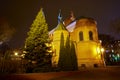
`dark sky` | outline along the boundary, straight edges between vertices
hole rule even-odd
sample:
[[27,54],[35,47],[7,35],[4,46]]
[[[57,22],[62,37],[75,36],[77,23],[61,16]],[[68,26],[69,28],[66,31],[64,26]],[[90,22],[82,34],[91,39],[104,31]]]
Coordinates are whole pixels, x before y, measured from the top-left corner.
[[119,35],[113,34],[113,32],[111,32],[109,25],[111,21],[117,18],[120,18],[120,0],[0,0],[0,20],[5,19],[6,22],[8,22],[9,26],[15,29],[14,33],[15,32],[11,39],[9,39],[10,42],[13,47],[21,47],[24,43],[25,38],[28,30],[29,30],[30,26],[35,18],[37,14],[40,9],[40,7],[43,7],[47,22],[49,26],[49,29],[56,27],[57,23],[57,16],[60,8],[62,11],[63,18],[69,17],[70,11],[73,11],[76,17],[83,16],[91,17],[95,19],[97,21],[98,25],[98,32],[100,33],[109,34],[117,38],[119,38]]

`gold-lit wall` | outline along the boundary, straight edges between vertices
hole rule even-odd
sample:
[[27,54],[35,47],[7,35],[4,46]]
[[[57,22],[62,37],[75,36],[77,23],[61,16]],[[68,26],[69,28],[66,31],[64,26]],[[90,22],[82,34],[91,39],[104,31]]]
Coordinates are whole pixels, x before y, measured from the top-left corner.
[[[102,66],[103,65],[102,61],[103,61],[101,57],[101,53],[102,52],[98,51],[98,48],[102,47],[101,46],[98,39],[98,34],[97,30],[96,23],[95,21],[90,19],[91,20],[87,19],[81,19],[77,21],[76,26],[74,30],[71,34],[71,39],[76,42],[76,52],[78,63],[79,68],[80,66],[85,65],[87,68],[87,66],[92,67],[94,67],[94,65]],[[79,33],[82,32],[83,34],[83,40],[80,40],[80,36]],[[91,30],[93,39],[91,40],[90,41],[90,37],[89,33]]]
[[[76,55],[77,57],[78,67],[82,67],[83,65],[87,67],[103,66],[104,66],[104,61],[102,56],[101,47],[102,49],[101,44],[98,39],[97,24],[95,20],[88,18],[83,18],[81,19],[76,20],[76,24],[74,29],[73,32],[70,32],[66,30],[57,30],[53,32],[52,39],[53,40],[52,44],[54,55],[53,53],[52,62],[53,66],[57,66],[59,59],[60,47],[61,33],[63,33],[64,39],[64,43],[66,43],[67,36],[70,35],[71,42],[72,41],[74,41],[75,45]],[[80,40],[80,32],[84,33],[83,34],[83,38],[84,39]],[[90,35],[91,32],[91,37]]]
[[[53,46],[53,49],[54,53],[52,58],[52,62],[53,66],[57,66],[59,59],[60,47],[61,35],[63,32],[64,42],[65,43],[66,43],[67,36],[69,35],[69,34],[67,30],[56,30],[58,31],[54,31],[53,36],[53,44],[52,42]],[[66,44],[64,44],[64,45],[65,45]]]

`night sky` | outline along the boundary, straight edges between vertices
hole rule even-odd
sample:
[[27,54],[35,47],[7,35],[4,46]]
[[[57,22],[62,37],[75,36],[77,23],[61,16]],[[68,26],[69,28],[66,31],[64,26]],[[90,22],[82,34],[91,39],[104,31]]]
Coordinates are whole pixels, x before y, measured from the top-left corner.
[[[57,26],[57,16],[60,8],[62,11],[63,19],[67,18],[69,15],[71,10],[72,12],[73,10],[75,17],[85,16],[94,18],[97,22],[98,30],[99,33],[109,34],[113,36],[117,39],[119,39],[120,34],[116,34],[112,32],[110,27],[110,22],[115,19],[120,18],[120,0],[0,0],[0,24],[2,24],[4,23],[8,25],[8,27],[0,26],[1,27],[0,30],[2,33],[8,33],[8,37],[7,41],[9,41],[11,46],[14,47],[21,47],[24,45],[24,41],[29,30],[30,26],[32,23],[41,7],[43,7],[44,12],[46,17],[47,22],[49,26],[49,30]],[[15,33],[10,33],[13,32]]]

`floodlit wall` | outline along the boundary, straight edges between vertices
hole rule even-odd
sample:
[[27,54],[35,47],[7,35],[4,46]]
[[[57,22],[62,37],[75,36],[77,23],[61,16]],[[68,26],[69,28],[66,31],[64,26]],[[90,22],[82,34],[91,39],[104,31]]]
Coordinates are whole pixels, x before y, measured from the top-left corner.
[[55,31],[53,34],[53,49],[54,53],[52,58],[52,62],[53,66],[57,66],[59,60],[60,46],[61,42],[60,44],[61,39],[61,35],[63,32],[64,41],[64,45],[65,45],[67,37],[69,34],[67,30],[57,30],[59,31]]
[[[84,66],[89,67],[87,66],[92,67],[93,67],[97,65],[98,66],[102,66],[103,64],[103,60],[101,56],[102,55],[100,50],[101,46],[98,39],[98,34],[97,30],[96,23],[95,21],[90,19],[91,20],[87,19],[81,19],[77,21],[75,26],[76,26],[74,30],[71,34],[71,39],[76,42],[76,53],[78,62],[78,66],[80,67],[84,65]],[[82,32],[82,34],[79,33]],[[81,38],[83,39],[80,39]]]
[[[61,33],[63,33],[64,39],[64,45],[65,45],[67,37],[67,36],[71,35],[70,36],[71,41],[74,41],[75,45],[76,55],[77,57],[78,67],[91,67],[104,66],[105,64],[104,65],[103,55],[101,49],[101,44],[98,39],[97,24],[95,20],[88,18],[84,18],[76,20],[76,22],[70,23],[72,24],[67,27],[67,30],[58,30],[53,32],[52,37],[53,43],[52,41],[53,53],[54,53],[52,58],[52,62],[53,66],[57,66],[59,59],[60,47]],[[82,31],[82,35],[81,33]]]

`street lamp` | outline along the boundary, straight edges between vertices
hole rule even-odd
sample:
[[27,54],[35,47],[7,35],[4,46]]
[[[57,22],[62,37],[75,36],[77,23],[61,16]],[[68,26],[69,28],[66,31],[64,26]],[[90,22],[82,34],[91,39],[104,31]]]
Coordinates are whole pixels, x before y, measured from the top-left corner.
[[101,51],[103,55],[104,50],[105,52],[104,48],[101,48]]
[[102,65],[106,66],[105,61],[104,57],[105,59],[105,54],[104,53],[105,49],[103,48],[101,48],[101,54],[102,52],[101,57],[103,59],[103,63],[105,64]]
[[14,52],[14,55],[17,56],[18,56],[18,52]]

